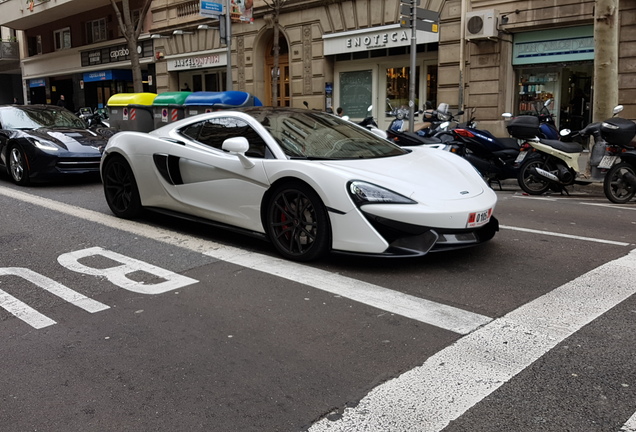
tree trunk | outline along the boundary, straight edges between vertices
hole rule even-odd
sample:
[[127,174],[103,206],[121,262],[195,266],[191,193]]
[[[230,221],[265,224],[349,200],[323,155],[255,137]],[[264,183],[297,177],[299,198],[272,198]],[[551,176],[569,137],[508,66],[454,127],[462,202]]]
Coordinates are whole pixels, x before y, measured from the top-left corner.
[[613,109],[618,103],[618,50],[619,28],[618,16],[619,8],[619,0],[597,0],[595,9],[594,30],[594,37],[595,43],[594,52],[595,56],[594,69],[593,122],[601,121],[612,116]]

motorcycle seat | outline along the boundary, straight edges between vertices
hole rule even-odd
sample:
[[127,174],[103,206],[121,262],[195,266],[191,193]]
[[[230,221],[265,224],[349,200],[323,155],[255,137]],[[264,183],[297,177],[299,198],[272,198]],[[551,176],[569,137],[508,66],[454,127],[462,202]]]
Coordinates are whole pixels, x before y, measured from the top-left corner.
[[583,147],[579,144],[575,142],[565,142],[557,140],[540,139],[540,143],[546,144],[560,151],[567,153],[580,153],[583,151]]
[[503,138],[497,138],[497,142],[498,141],[501,143],[502,147],[506,149],[510,149],[519,150],[519,146],[518,141],[516,138],[505,137]]

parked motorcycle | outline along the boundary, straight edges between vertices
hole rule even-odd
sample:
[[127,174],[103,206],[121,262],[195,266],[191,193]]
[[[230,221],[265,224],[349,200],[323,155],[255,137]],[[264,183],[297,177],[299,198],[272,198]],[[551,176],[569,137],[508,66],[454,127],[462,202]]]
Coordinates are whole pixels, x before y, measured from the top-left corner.
[[[481,174],[489,185],[496,181],[501,189],[501,180],[517,177],[519,165],[516,161],[520,151],[520,137],[505,137],[501,138],[495,137],[490,131],[477,129],[475,120],[473,116],[464,124],[445,132],[453,137],[448,149],[468,160]],[[508,131],[514,136],[515,123],[520,121],[515,119],[511,122],[512,128]]]
[[590,183],[577,180],[577,176],[580,171],[578,159],[583,151],[583,146],[576,142],[567,142],[542,138],[539,137],[539,119],[535,116],[519,116],[514,136],[527,139],[521,146],[519,156],[516,161],[520,164],[517,178],[519,185],[524,192],[533,195],[541,195],[550,189],[556,191],[566,191],[565,187],[578,183]]
[[426,112],[421,111],[417,113],[423,115],[425,121],[421,125],[421,129],[413,132],[404,130],[405,120],[410,113],[408,109],[404,108],[393,108],[390,103],[390,99],[386,99],[390,109],[387,114],[395,117],[390,124],[386,132],[389,139],[401,146],[413,146],[426,145],[444,149],[452,137],[443,134],[451,127],[452,122],[455,122],[455,117],[464,113],[460,111],[454,115],[448,110],[448,104],[440,104],[437,110]]
[[115,129],[110,128],[110,124],[108,121],[108,112],[104,109],[97,109],[93,110],[89,107],[82,107],[77,114],[78,117],[85,121],[88,127],[88,129],[105,137],[110,137],[116,133]]
[[[611,202],[618,203],[625,203],[631,200],[636,194],[636,147],[632,140],[636,134],[636,124],[631,120],[613,117],[600,123],[600,137],[606,142],[606,153],[598,165],[599,169],[607,170],[604,177],[603,184],[604,193]],[[621,105],[615,109],[615,116],[621,109]]]

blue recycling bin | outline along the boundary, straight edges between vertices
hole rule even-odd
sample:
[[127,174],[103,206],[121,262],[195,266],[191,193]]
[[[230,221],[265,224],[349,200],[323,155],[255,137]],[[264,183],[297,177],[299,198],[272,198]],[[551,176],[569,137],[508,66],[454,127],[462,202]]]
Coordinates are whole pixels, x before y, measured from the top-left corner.
[[247,92],[237,91],[226,91],[222,92],[193,92],[185,99],[185,115],[188,117],[209,112],[225,109],[241,107],[258,106],[263,106],[262,102],[256,97]]

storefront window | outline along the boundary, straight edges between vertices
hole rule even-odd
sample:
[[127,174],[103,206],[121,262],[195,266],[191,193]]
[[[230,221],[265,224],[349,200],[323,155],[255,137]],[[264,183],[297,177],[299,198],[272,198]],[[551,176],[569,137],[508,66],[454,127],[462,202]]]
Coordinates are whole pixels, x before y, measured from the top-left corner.
[[[386,96],[393,108],[408,108],[409,104],[409,85],[410,67],[401,67],[399,68],[390,68],[386,69],[386,84],[387,82]],[[419,80],[416,78],[415,85],[415,93],[416,97],[415,104],[418,109],[422,108],[418,97],[419,93]],[[419,65],[416,69],[415,77],[419,77]],[[391,110],[387,105],[387,111]]]
[[549,100],[546,109],[554,116],[556,124],[559,129],[567,128],[578,131],[591,121],[591,112],[590,107],[593,70],[593,62],[582,62],[562,65],[537,68],[521,68],[516,70],[517,80],[517,95],[516,114],[526,114],[535,115],[539,113]]

